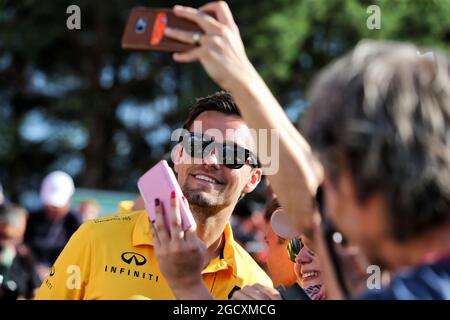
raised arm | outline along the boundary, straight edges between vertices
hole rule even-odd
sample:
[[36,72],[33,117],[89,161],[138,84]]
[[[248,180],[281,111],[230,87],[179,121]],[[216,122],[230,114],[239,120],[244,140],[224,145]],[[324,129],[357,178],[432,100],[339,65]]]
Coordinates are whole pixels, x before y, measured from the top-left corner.
[[[174,54],[174,59],[179,62],[188,62],[199,61],[213,80],[234,97],[244,119],[251,128],[258,129],[275,129],[279,135],[279,154],[272,158],[272,161],[279,161],[279,168],[276,173],[268,176],[270,182],[282,205],[288,214],[291,224],[300,233],[311,234],[312,226],[313,199],[317,188],[322,178],[322,170],[312,155],[309,145],[288,119],[285,113],[247,57],[240,35],[229,8],[224,1],[209,3],[198,9],[177,6],[173,8],[176,15],[193,21],[202,27],[204,33],[200,38],[199,47],[186,52]],[[168,29],[165,35],[184,42],[193,43],[193,33],[175,29]],[[215,19],[203,12],[211,12],[215,15]]]

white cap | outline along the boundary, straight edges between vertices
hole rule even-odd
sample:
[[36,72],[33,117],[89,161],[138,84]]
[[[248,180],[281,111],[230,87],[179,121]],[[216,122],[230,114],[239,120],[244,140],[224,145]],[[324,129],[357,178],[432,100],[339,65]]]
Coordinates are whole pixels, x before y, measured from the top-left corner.
[[41,187],[41,200],[44,205],[51,205],[57,207],[63,207],[68,204],[75,190],[73,179],[66,173],[61,171],[54,171],[46,176],[43,181]]

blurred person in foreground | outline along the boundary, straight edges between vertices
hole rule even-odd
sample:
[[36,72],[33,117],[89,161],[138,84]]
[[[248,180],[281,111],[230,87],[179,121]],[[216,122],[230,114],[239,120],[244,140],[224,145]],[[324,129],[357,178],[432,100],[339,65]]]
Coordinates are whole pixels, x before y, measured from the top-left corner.
[[270,221],[274,212],[280,209],[280,206],[275,197],[267,204],[264,217],[266,224],[264,238],[267,248],[266,262],[269,273],[275,288],[281,286],[288,288],[296,282],[296,275],[294,271],[294,263],[290,258],[286,249],[289,243],[289,240],[282,237],[275,233]]
[[0,299],[30,299],[34,297],[35,291],[40,286],[41,282],[35,268],[35,264],[31,252],[28,247],[23,244],[23,238],[26,226],[27,213],[24,208],[11,204],[0,206]]
[[[309,100],[310,105],[304,118],[304,130],[308,143],[296,130],[248,59],[237,27],[226,2],[212,2],[197,9],[179,6],[174,7],[174,13],[201,26],[205,33],[199,35],[184,30],[166,29],[165,35],[183,42],[197,44],[197,48],[173,55],[177,62],[199,61],[211,78],[234,97],[244,119],[253,128],[276,129],[280,132],[279,171],[268,178],[290,222],[300,235],[317,236],[320,220],[314,199],[319,185],[324,189],[326,213],[351,244],[357,245],[373,264],[397,273],[389,286],[381,290],[370,290],[360,299],[450,299],[450,218],[450,101],[449,56],[435,51],[432,59],[419,56],[417,47],[411,44],[366,41],[325,69],[314,84]],[[199,275],[185,273],[181,275],[171,270],[164,271],[175,278],[198,282]],[[342,298],[335,286],[327,281],[327,294],[334,298]],[[170,261],[170,248],[162,243],[160,250],[165,252],[166,261]],[[195,260],[185,261],[185,269],[195,270]],[[315,250],[326,262],[328,252]],[[213,12],[217,20],[204,12]],[[189,242],[181,246],[192,246]]]
[[81,223],[80,219],[76,214],[70,210],[71,199],[75,190],[73,179],[67,173],[60,171],[53,171],[44,178],[41,186],[40,195],[42,204],[42,208],[36,211],[30,212],[25,235],[25,242],[31,249],[36,259],[39,276],[44,279],[50,268],[74,232],[77,230]]
[[[188,237],[195,237],[197,245],[202,248],[202,255],[189,256],[199,261],[195,271],[200,277],[200,287],[215,299],[228,299],[237,290],[247,285],[258,283],[271,287],[272,283],[269,277],[234,239],[229,220],[238,201],[256,188],[261,178],[261,171],[254,150],[253,138],[246,124],[242,120],[231,96],[224,92],[218,92],[207,97],[198,99],[192,107],[184,124],[182,137],[173,150],[175,171],[178,181],[198,227],[185,232]],[[195,298],[197,288],[186,282],[168,283],[157,262],[163,253],[157,250],[157,243],[162,242],[170,246],[171,242],[164,238],[153,238],[150,230],[154,227],[165,229],[164,223],[150,223],[147,210],[125,213],[106,216],[84,223],[71,239],[54,264],[55,274],[46,278],[37,294],[36,299],[126,299],[144,297],[151,299]],[[170,267],[183,273],[189,271],[181,268],[186,257],[185,248],[172,247],[180,253]],[[73,270],[80,280],[71,289],[66,286],[68,274],[64,271],[74,265],[80,268]],[[161,212],[161,205],[156,203],[155,212]],[[178,230],[171,233],[175,237],[180,234]],[[175,192],[169,195],[174,203]],[[182,297],[179,291],[187,287],[190,291],[182,291]]]

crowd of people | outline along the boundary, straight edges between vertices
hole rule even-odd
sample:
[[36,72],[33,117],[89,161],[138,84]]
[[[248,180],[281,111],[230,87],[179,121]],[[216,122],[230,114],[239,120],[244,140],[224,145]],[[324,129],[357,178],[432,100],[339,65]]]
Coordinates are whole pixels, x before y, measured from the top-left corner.
[[[172,191],[170,204],[166,204],[169,221],[164,222],[162,205],[158,199],[152,206],[156,218],[151,222],[142,204],[137,201],[119,213],[80,223],[69,211],[68,202],[73,191],[72,185],[63,192],[55,192],[53,183],[70,184],[69,178],[58,172],[44,180],[41,195],[44,206],[42,211],[30,215],[29,226],[24,230],[25,213],[20,208],[7,204],[2,207],[2,262],[21,259],[16,268],[27,269],[26,254],[16,244],[21,243],[23,235],[36,257],[35,263],[43,265],[46,276],[36,296],[41,299],[286,299],[289,288],[300,288],[304,294],[291,299],[450,299],[450,96],[450,57],[436,50],[424,57],[415,45],[408,43],[362,41],[350,52],[328,66],[318,75],[311,89],[308,108],[298,129],[293,125],[249,60],[230,9],[225,2],[212,2],[197,9],[175,5],[174,13],[201,26],[203,33],[167,28],[164,36],[197,46],[191,50],[173,55],[174,60],[181,63],[199,61],[210,77],[224,90],[197,100],[191,108],[182,128],[187,132],[172,151],[173,167],[185,198],[179,200]],[[278,170],[267,176],[271,190],[266,206],[264,236],[268,250],[265,271],[235,238],[233,229],[256,231],[246,223],[250,213],[238,205],[245,195],[255,190],[269,164],[260,162],[257,154],[262,139],[255,140],[251,129],[277,130],[279,147],[270,160],[278,163]],[[197,226],[185,230],[181,227],[180,200],[190,207]],[[368,266],[377,267],[384,276],[381,286],[368,286]],[[68,274],[78,276],[73,285],[67,286]],[[37,283],[33,274],[22,283]],[[238,210],[241,216],[231,217]]]
[[9,201],[5,196],[2,187],[0,187],[0,299],[29,299],[33,298],[37,290],[41,285],[43,280],[49,273],[51,267],[72,235],[85,220],[97,218],[99,211],[99,206],[96,200],[87,200],[81,201],[75,210],[71,210],[71,202],[75,189],[74,181],[67,173],[60,171],[55,171],[50,173],[43,179],[40,191],[41,208],[29,211],[25,208]]

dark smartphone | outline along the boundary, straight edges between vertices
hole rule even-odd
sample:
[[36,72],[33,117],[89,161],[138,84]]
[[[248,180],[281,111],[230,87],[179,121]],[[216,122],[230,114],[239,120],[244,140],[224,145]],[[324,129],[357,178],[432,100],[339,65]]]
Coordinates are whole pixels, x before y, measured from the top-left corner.
[[301,287],[296,283],[287,289],[286,289],[282,286],[276,287],[279,292],[283,300],[311,300],[310,298],[303,289],[302,287]]
[[168,27],[186,30],[187,31],[200,32],[204,31],[198,25],[190,21],[178,17],[173,14],[172,9],[162,8],[135,7],[131,11],[128,17],[125,29],[122,38],[121,44],[123,49],[130,50],[151,50],[169,52],[183,52],[194,48],[194,45],[184,43],[168,38],[164,36],[164,30]]

